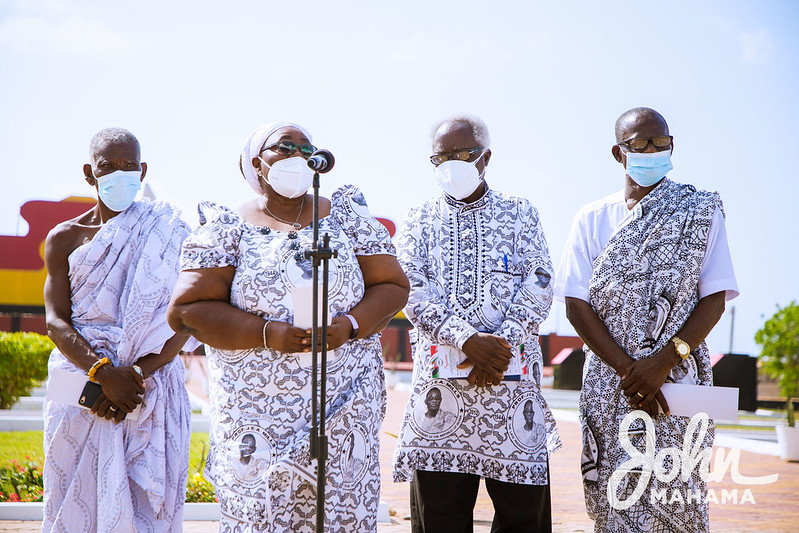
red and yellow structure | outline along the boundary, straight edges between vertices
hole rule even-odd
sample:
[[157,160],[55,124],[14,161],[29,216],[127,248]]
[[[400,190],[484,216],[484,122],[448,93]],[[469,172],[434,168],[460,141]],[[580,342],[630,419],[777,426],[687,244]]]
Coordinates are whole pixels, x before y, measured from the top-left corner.
[[29,227],[27,235],[21,236],[0,235],[0,330],[13,331],[19,330],[45,333],[43,288],[46,276],[46,270],[44,262],[44,242],[49,231],[59,223],[75,217],[88,210],[95,204],[94,198],[70,197],[60,201],[50,201],[36,200],[27,202],[20,207],[20,215],[27,223]]

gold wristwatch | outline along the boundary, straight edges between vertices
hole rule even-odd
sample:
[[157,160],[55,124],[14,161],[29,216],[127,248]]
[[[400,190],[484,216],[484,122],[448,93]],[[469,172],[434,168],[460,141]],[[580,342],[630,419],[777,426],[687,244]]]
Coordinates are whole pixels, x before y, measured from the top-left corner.
[[675,350],[678,356],[683,360],[687,359],[691,352],[690,345],[676,336],[671,339],[675,346]]

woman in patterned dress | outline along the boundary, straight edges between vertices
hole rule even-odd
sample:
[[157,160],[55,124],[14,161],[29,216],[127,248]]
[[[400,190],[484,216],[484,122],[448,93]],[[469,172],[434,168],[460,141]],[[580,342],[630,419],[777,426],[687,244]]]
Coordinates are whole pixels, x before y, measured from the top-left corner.
[[[208,345],[211,411],[210,450],[205,473],[215,485],[222,512],[220,532],[313,531],[315,527],[316,461],[309,458],[311,375],[311,330],[294,327],[292,289],[312,286],[303,252],[313,241],[311,180],[306,160],[314,151],[308,131],[293,123],[276,123],[259,128],[247,139],[240,161],[241,172],[258,196],[234,210],[208,202],[199,204],[201,226],[185,241],[180,275],[170,307],[170,323],[176,331],[189,332]],[[329,306],[332,323],[328,328],[328,363],[326,430],[329,440],[326,486],[326,532],[375,531],[379,494],[378,433],[385,409],[385,393],[379,333],[406,301],[409,287],[386,229],[372,217],[361,192],[350,184],[335,190],[330,199],[320,198],[320,236],[327,233],[338,256],[330,261]]]

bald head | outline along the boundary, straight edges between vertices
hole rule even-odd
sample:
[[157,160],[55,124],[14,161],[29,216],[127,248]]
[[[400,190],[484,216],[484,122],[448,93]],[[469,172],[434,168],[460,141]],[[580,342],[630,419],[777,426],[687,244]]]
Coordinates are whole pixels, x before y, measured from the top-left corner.
[[94,161],[98,153],[106,147],[110,145],[125,145],[134,147],[138,158],[140,158],[140,144],[136,137],[129,131],[125,129],[116,127],[104,129],[95,134],[91,140],[89,148],[90,152],[90,159]]
[[616,142],[620,142],[629,139],[629,132],[642,122],[647,121],[653,121],[659,123],[665,131],[665,135],[669,135],[668,125],[664,117],[659,113],[651,108],[641,107],[637,107],[624,112],[617,120],[615,126],[615,132]]
[[240,457],[246,464],[249,460],[252,455],[257,449],[255,436],[251,434],[245,434],[242,439],[239,445]]

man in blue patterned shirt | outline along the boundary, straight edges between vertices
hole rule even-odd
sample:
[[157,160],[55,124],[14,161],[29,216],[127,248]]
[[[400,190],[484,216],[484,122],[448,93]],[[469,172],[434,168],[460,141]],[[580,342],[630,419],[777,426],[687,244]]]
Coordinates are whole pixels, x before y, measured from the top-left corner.
[[[484,477],[495,508],[494,531],[551,531],[548,457],[560,444],[555,423],[540,391],[541,354],[537,328],[550,311],[552,265],[536,209],[525,199],[490,190],[484,178],[491,153],[487,128],[479,118],[459,117],[444,121],[434,128],[431,159],[442,194],[410,210],[398,235],[398,258],[410,281],[411,290],[405,314],[413,324],[414,364],[413,391],[405,414],[394,459],[394,480],[411,482],[412,531],[416,532],[470,532],[480,477]],[[433,390],[440,409],[452,413],[452,423],[431,428],[426,422],[426,399]],[[525,437],[525,406],[534,410],[526,417],[541,421],[546,438],[533,443]]]

